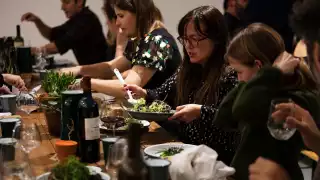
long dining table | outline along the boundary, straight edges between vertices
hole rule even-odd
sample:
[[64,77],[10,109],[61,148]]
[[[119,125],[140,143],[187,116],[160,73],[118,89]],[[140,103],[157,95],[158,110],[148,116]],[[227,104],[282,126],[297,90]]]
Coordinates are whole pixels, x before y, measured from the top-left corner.
[[[21,116],[22,123],[35,123],[40,131],[41,139],[41,145],[37,148],[32,151],[29,155],[30,165],[32,169],[34,175],[38,176],[49,171],[52,168],[59,163],[59,162],[56,156],[55,141],[59,139],[59,137],[55,137],[50,135],[47,125],[44,113],[42,112],[36,112],[29,115],[24,114],[19,112],[18,114]],[[141,147],[145,148],[151,145],[172,142],[176,142],[176,138],[172,136],[155,122],[151,122],[149,128],[149,132],[144,133],[142,136]],[[101,159],[100,161],[94,164],[89,165],[97,166],[105,170],[104,166],[103,153],[102,143],[100,143],[100,147]]]

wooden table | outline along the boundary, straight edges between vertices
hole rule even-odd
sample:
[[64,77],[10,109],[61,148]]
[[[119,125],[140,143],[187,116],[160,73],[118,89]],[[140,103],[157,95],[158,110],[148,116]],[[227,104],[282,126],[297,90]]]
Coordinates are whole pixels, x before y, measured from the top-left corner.
[[[56,153],[54,144],[58,137],[53,137],[49,134],[45,118],[44,113],[33,113],[29,116],[25,115],[21,113],[23,123],[35,123],[38,127],[41,134],[42,141],[41,146],[35,149],[31,152],[29,157],[30,159],[31,167],[35,175],[37,176],[49,171],[53,167],[59,162],[56,157]],[[157,124],[155,122],[151,122],[151,124],[149,128],[149,132],[144,134],[142,137],[142,147],[144,148],[150,145],[169,142],[174,142],[175,138],[173,137],[167,132]],[[101,145],[101,160],[94,165],[98,166],[104,169],[103,166],[104,166],[103,153],[102,142]]]

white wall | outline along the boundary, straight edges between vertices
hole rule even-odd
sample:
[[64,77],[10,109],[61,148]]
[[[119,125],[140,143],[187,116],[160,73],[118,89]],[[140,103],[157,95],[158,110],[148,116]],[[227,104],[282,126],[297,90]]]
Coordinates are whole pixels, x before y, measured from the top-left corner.
[[[51,26],[55,26],[61,24],[66,21],[64,14],[60,9],[60,0],[0,0],[0,36],[15,36],[16,31],[15,28],[17,24],[21,25],[22,36],[24,37],[26,44],[29,40],[33,46],[39,46],[48,43],[40,34],[37,30],[34,24],[25,22],[21,24],[21,23],[20,20],[21,15],[27,12],[32,12],[39,16],[46,23]],[[181,17],[190,10],[198,6],[203,5],[213,5],[222,11],[222,4],[223,0],[154,0],[156,4],[161,11],[164,17],[165,23],[170,32],[176,37],[177,37],[176,27]],[[101,9],[103,1],[101,0],[87,0],[87,5],[97,14],[101,21],[103,25],[105,20]],[[75,59],[72,52],[70,51],[61,57],[57,55],[56,59],[67,59],[75,61]],[[105,30],[107,28],[104,26]]]

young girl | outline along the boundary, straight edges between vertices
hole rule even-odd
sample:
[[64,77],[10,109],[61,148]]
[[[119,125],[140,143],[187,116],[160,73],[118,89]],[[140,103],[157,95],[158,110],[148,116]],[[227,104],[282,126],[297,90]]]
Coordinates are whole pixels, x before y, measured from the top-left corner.
[[135,85],[127,85],[126,89],[133,91],[137,98],[142,97],[147,99],[147,101],[152,101],[156,99],[165,101],[171,106],[176,108],[176,112],[170,119],[172,120],[164,123],[159,124],[169,131],[177,135],[183,142],[197,145],[202,144],[209,146],[218,152],[218,158],[227,164],[231,163],[237,144],[238,132],[226,132],[213,125],[213,114],[217,111],[217,107],[222,99],[237,83],[235,73],[226,67],[224,61],[224,56],[226,49],[228,34],[223,15],[215,8],[211,6],[201,6],[187,13],[180,21],[178,26],[179,40],[183,46],[184,58],[180,67],[176,74],[169,78],[166,82],[156,89],[143,89]]
[[[62,69],[62,72],[71,72],[75,75],[90,76],[100,79],[92,79],[91,82],[93,90],[113,96],[121,97],[123,95],[122,91],[123,85],[117,80],[103,80],[106,79],[111,79],[114,75],[113,71],[116,67],[121,72],[128,71],[125,81],[131,84],[135,84],[143,87],[152,88],[156,87],[160,85],[175,72],[181,60],[181,57],[176,42],[172,36],[164,27],[161,14],[159,10],[154,4],[153,0],[114,0],[113,5],[116,15],[117,15],[116,24],[119,29],[117,37],[116,58],[112,61],[92,65],[72,67],[73,68]],[[135,39],[132,43],[132,47],[127,47],[128,42],[128,38]]]
[[231,42],[226,53],[226,57],[231,66],[237,71],[239,81],[244,81],[229,93],[220,105],[219,109],[214,121],[217,125],[225,127],[237,127],[241,132],[241,140],[235,156],[231,165],[236,168],[235,179],[249,179],[248,169],[250,164],[254,162],[259,156],[272,160],[282,166],[289,174],[292,180],[304,179],[298,163],[298,158],[303,144],[300,134],[296,132],[289,140],[276,140],[270,133],[267,127],[267,122],[270,117],[269,111],[272,99],[284,98],[293,100],[297,104],[305,108],[316,118],[320,117],[318,111],[320,106],[316,99],[317,95],[317,86],[310,71],[305,63],[301,61],[298,67],[293,71],[288,70],[282,63],[274,60],[286,49],[284,43],[280,35],[268,26],[261,24],[252,24],[235,36]]

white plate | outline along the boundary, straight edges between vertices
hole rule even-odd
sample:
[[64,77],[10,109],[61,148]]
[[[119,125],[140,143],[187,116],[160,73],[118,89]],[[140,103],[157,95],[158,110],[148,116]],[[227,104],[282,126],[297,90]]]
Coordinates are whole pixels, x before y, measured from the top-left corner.
[[[148,128],[150,126],[150,122],[149,122],[145,120],[139,120],[139,121],[143,126],[144,128]],[[102,121],[100,124],[100,129],[107,130],[108,131],[112,131],[112,129],[108,129],[107,127],[103,126],[102,125]],[[126,132],[127,130],[120,129],[116,129],[115,132]]]
[[148,155],[149,156],[153,157],[160,158],[161,151],[167,150],[169,148],[174,147],[183,148],[185,150],[187,149],[196,147],[196,145],[187,144],[177,143],[165,143],[163,144],[159,144],[150,146],[146,148],[145,147],[144,153]]
[[[87,166],[90,172],[93,172],[91,171],[95,172],[101,176],[102,180],[111,180],[110,176],[108,174],[101,172],[101,168],[97,167],[89,166]],[[48,178],[50,174],[50,172],[46,172],[48,173],[45,173],[37,177],[36,180],[48,180]]]

